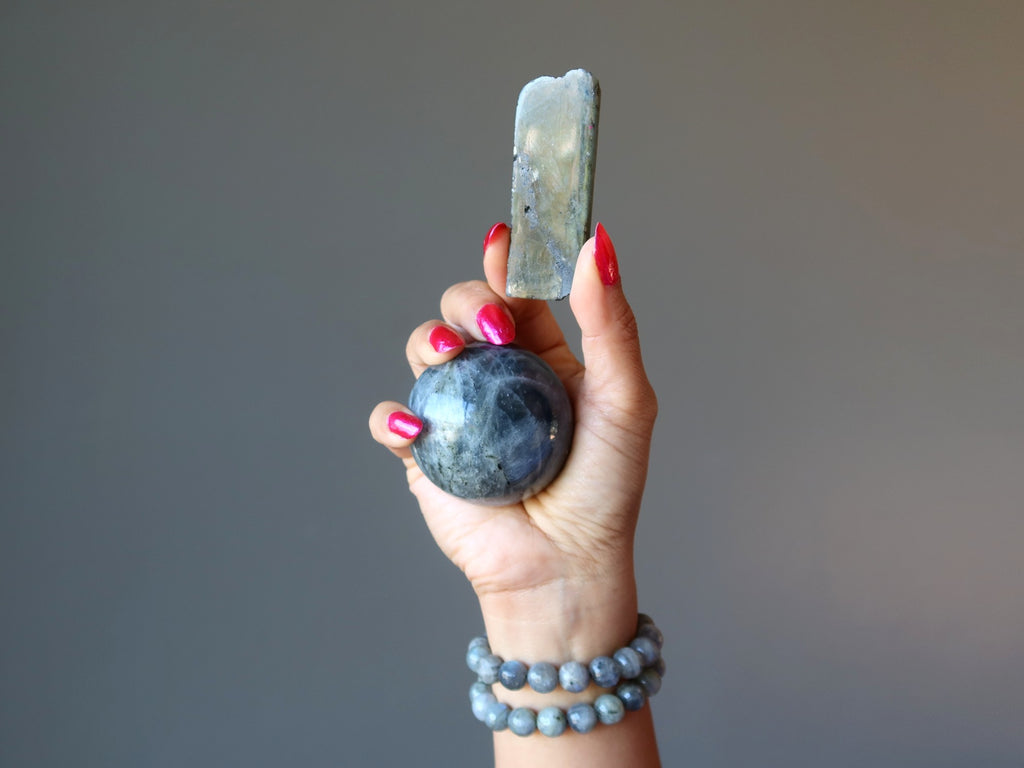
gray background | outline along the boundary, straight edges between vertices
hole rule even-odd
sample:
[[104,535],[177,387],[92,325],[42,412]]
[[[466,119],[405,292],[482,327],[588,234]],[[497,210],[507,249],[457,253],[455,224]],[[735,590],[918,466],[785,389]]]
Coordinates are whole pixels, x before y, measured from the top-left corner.
[[395,460],[370,441],[364,420],[377,399],[406,397],[405,340],[449,283],[478,276],[481,237],[507,211],[514,98],[527,79],[585,65],[605,89],[595,211],[614,237],[662,406],[638,547],[641,604],[664,625],[671,671],[654,710],[667,766],[1022,766],[1024,754],[1024,12],[1021,2],[545,3],[4,2],[0,8],[0,344],[0,644],[0,762],[5,766],[319,766],[482,765],[489,760],[488,736],[469,714],[461,649],[481,625],[470,589],[432,544]]

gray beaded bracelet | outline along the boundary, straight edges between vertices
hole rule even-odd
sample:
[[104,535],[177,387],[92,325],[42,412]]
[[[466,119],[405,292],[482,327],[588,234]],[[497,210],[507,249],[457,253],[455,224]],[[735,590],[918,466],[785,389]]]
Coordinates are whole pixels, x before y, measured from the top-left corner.
[[612,689],[621,681],[637,679],[643,671],[660,662],[663,636],[649,616],[641,613],[638,617],[636,636],[628,645],[617,650],[610,656],[598,656],[585,665],[576,661],[566,662],[559,667],[547,662],[540,662],[530,666],[519,660],[505,660],[491,652],[486,636],[476,637],[470,642],[466,656],[467,667],[483,682],[490,685],[497,683],[510,690],[519,690],[527,684],[538,693],[549,693],[560,685],[566,691],[576,693],[584,691],[592,681],[600,687]]
[[[467,664],[479,677],[470,688],[469,696],[474,716],[493,731],[509,730],[519,736],[528,736],[537,731],[549,737],[561,735],[567,728],[582,734],[590,732],[599,723],[610,725],[620,722],[627,711],[637,711],[660,690],[665,667],[661,654],[663,636],[648,615],[640,614],[638,618],[637,637],[627,646],[608,656],[597,657],[588,665],[572,661],[557,667],[544,661],[529,667],[521,661],[505,661],[491,652],[486,637],[475,637],[470,643],[466,658]],[[513,708],[497,700],[492,687],[496,682],[511,690],[518,690],[528,684],[538,693],[549,693],[559,684],[569,692],[582,692],[592,681],[600,687],[615,688],[614,693],[601,694],[592,704],[580,702],[564,710],[554,706],[535,711],[526,707]]]
[[568,728],[582,734],[592,731],[598,723],[610,725],[620,722],[628,711],[637,711],[642,709],[647,700],[658,692],[661,686],[661,676],[654,667],[649,667],[633,681],[620,684],[614,692],[599,695],[592,704],[583,702],[574,704],[566,710],[553,706],[536,711],[526,707],[511,708],[508,704],[500,702],[494,694],[491,685],[478,681],[470,687],[470,701],[474,716],[493,731],[509,730],[519,736],[529,736],[536,730],[546,736],[553,737],[560,735]]

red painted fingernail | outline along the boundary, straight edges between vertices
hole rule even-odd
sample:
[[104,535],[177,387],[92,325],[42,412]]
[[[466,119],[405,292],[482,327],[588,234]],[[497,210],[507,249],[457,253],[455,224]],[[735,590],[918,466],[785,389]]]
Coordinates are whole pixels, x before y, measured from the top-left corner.
[[602,283],[607,286],[617,285],[620,279],[618,264],[614,246],[609,235],[601,223],[596,225],[595,261]]
[[509,343],[515,338],[515,327],[512,321],[500,306],[494,303],[485,305],[477,312],[476,319],[479,329],[487,340],[493,344],[502,345]]
[[400,411],[395,411],[390,414],[388,418],[388,427],[391,432],[405,439],[411,439],[416,437],[421,431],[423,427],[422,421],[414,415]]
[[439,325],[432,329],[429,335],[429,341],[434,350],[439,353],[443,353],[460,347],[464,345],[462,337],[446,326]]
[[503,222],[498,222],[491,228],[484,239],[483,250],[486,251],[495,238],[509,230],[508,225]]

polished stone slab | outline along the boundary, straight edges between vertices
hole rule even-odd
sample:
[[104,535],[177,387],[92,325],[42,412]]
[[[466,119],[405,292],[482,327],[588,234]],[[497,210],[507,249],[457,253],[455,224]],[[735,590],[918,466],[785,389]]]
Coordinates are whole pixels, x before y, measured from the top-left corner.
[[530,82],[521,91],[516,109],[511,214],[511,235],[506,292],[509,296],[538,299],[561,299],[569,294],[578,253],[590,232],[600,93],[598,81],[587,70],[570,70],[562,77],[541,77]]

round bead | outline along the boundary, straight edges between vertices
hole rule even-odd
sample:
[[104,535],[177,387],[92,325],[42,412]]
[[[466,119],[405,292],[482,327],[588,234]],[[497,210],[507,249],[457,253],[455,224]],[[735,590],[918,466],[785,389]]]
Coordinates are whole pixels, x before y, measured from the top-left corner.
[[525,685],[527,678],[527,665],[520,661],[516,660],[508,660],[503,663],[499,670],[499,681],[507,690],[519,690]]
[[614,659],[607,656],[600,656],[593,659],[589,665],[589,669],[592,680],[600,687],[608,688],[612,688],[619,682],[620,676],[619,668]]
[[546,736],[553,737],[561,735],[565,730],[567,723],[565,713],[557,707],[551,706],[543,709],[538,712],[536,720],[537,730]]
[[577,693],[584,691],[588,686],[590,682],[590,673],[585,665],[577,661],[570,661],[560,666],[558,672],[559,682],[562,688],[568,692]]
[[627,711],[638,711],[643,708],[646,699],[646,695],[644,689],[640,684],[633,682],[621,684],[616,690],[616,694]]
[[495,701],[487,706],[485,710],[483,721],[486,726],[493,731],[500,731],[505,730],[508,726],[508,720],[511,709],[507,704]]
[[666,672],[666,666],[664,658],[659,658],[652,667],[659,675],[659,676],[664,677]]
[[639,636],[630,643],[630,648],[637,652],[641,657],[644,668],[653,664],[660,658],[660,650],[656,643],[650,638],[645,636]]
[[644,613],[638,613],[637,626],[638,629],[645,625],[654,625],[653,619],[648,615]]
[[548,693],[554,690],[558,684],[558,674],[555,666],[547,662],[538,662],[530,667],[527,676],[528,681],[531,687],[538,693]]
[[621,700],[613,694],[602,694],[595,701],[593,705],[598,718],[601,723],[608,725],[616,724],[622,720],[625,713],[625,709]]
[[647,637],[655,642],[659,649],[663,647],[664,638],[659,628],[652,623],[638,627],[637,634],[638,637]]
[[479,681],[477,681],[470,686],[469,693],[470,700],[471,702],[477,697],[484,694],[488,694],[492,693],[491,686]]
[[471,645],[466,654],[466,664],[472,672],[477,672],[477,667],[481,659],[485,656],[490,654],[490,648],[485,645]]
[[619,668],[621,678],[626,679],[632,679],[638,676],[643,668],[642,658],[638,652],[628,647],[624,647],[619,649],[614,653],[613,657]]
[[654,696],[660,691],[662,683],[661,675],[654,668],[650,668],[644,670],[636,680],[644,689],[648,697]]
[[487,654],[480,659],[475,670],[482,682],[489,684],[497,683],[500,668],[503,662],[501,658],[493,654]]
[[598,716],[593,706],[583,702],[572,705],[567,711],[566,716],[569,726],[575,731],[582,734],[589,733],[596,725],[598,721]]
[[489,652],[489,644],[488,640],[486,636],[478,636],[471,639],[469,643],[468,648],[470,650],[476,647],[481,646],[487,647]]
[[474,716],[482,722],[484,719],[488,709],[491,705],[497,703],[497,700],[493,693],[486,693],[478,696],[472,700],[471,705]]
[[507,719],[508,729],[513,733],[520,736],[528,736],[533,733],[536,728],[536,719],[532,710],[524,707],[520,707],[515,709],[509,714]]

